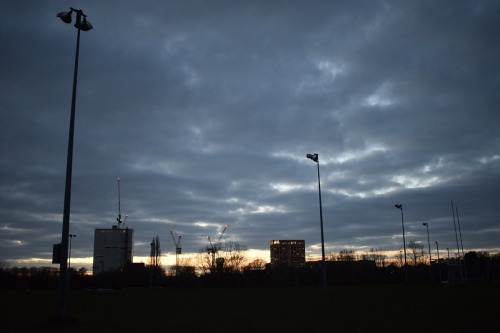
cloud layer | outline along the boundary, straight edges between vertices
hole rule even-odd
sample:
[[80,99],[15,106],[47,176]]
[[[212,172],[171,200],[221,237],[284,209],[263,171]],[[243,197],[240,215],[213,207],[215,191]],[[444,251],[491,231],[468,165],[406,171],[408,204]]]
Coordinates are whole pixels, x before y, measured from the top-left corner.
[[[336,252],[348,248],[362,252],[373,247],[393,252],[402,248],[401,214],[393,204],[403,203],[406,239],[427,243],[427,233],[421,222],[429,222],[431,242],[457,252],[451,200],[458,206],[464,249],[499,251],[500,145],[500,96],[497,92],[500,82],[500,4],[493,2],[457,1],[316,1],[246,1],[82,1],[72,6],[82,8],[95,29],[81,34],[73,178],[71,232],[79,236],[73,240],[73,258],[92,257],[94,228],[110,227],[118,217],[117,177],[121,177],[121,207],[128,226],[135,229],[135,256],[148,256],[150,239],[160,234],[164,254],[175,251],[167,229],[183,234],[183,252],[196,252],[206,244],[206,238],[229,224],[227,239],[237,241],[251,249],[268,251],[270,239],[305,239],[308,255],[320,254],[318,187],[316,164],[305,157],[305,153],[319,153],[326,252]],[[52,244],[60,241],[72,79],[77,29],[58,20],[55,13],[69,9],[65,1],[1,2],[0,103],[0,240],[1,258],[14,264],[30,258],[51,259]]]

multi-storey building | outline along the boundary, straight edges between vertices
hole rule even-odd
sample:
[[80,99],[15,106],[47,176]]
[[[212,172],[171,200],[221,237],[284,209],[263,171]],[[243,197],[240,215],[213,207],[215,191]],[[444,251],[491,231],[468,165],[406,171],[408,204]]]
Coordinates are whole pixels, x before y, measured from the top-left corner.
[[305,263],[305,240],[270,240],[270,250],[271,266],[276,267],[302,267]]
[[127,263],[132,263],[133,257],[133,229],[125,228],[121,228],[114,226],[110,229],[95,229],[93,267],[93,274],[96,274],[123,269]]

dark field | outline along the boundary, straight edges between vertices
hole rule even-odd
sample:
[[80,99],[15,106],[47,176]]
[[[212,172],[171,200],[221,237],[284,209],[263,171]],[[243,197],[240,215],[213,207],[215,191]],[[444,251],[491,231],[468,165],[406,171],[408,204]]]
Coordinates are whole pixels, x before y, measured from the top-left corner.
[[74,320],[66,323],[55,322],[50,319],[55,313],[57,295],[55,291],[22,292],[16,291],[1,291],[1,332],[215,332],[440,332],[500,332],[500,285],[474,285],[447,287],[436,285],[351,285],[347,286],[332,286],[325,292],[320,288],[202,289],[153,290],[149,289],[112,291],[70,291],[68,311]]

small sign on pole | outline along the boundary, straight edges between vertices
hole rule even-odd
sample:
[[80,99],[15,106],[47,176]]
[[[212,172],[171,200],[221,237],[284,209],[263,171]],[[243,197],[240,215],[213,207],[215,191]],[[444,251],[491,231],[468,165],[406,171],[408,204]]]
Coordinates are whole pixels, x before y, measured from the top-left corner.
[[53,244],[53,251],[52,264],[60,264],[61,260],[61,244],[59,243],[55,244]]

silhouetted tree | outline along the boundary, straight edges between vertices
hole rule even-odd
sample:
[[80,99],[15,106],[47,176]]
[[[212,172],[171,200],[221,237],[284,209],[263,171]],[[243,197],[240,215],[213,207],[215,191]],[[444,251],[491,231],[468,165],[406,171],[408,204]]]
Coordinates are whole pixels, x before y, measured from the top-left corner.
[[337,261],[346,261],[348,262],[357,260],[357,256],[355,251],[354,250],[350,250],[344,249],[346,250],[341,250],[337,256]]
[[257,258],[252,261],[245,266],[245,269],[252,270],[265,270],[266,268],[266,263],[263,259],[259,258]]
[[207,274],[211,271],[212,263],[212,255],[208,246],[207,246],[200,249],[196,257],[196,261],[198,269],[201,273],[202,274]]
[[80,267],[82,268],[78,269],[77,274],[81,276],[83,276],[87,275],[88,270],[84,267]]
[[224,258],[224,270],[231,272],[241,272],[243,268],[244,263],[247,261],[246,252],[248,250],[246,246],[240,244],[240,243],[229,241],[231,242],[224,242],[221,247],[220,252],[222,252],[220,257]]
[[386,263],[387,255],[384,254],[381,250],[377,249],[371,248],[368,253],[363,254],[362,257],[363,260],[373,261],[375,262],[377,267],[385,267]]
[[398,252],[397,252],[394,264],[398,267],[403,267],[404,263],[404,259],[403,250],[401,249],[400,248]]
[[167,273],[168,276],[175,276],[176,274],[180,276],[185,275],[189,275],[194,274],[195,276],[196,271],[196,267],[194,266],[192,262],[192,258],[179,258],[178,263],[178,265],[174,265],[169,267]]
[[409,256],[412,263],[415,268],[419,263],[424,263],[425,260],[424,255],[425,257],[424,250],[424,246],[422,243],[418,243],[414,241],[410,241],[409,245],[408,246],[409,252]]
[[215,256],[213,256],[212,249],[209,245],[199,250],[197,258],[197,265],[202,274],[207,274],[212,272],[213,264],[213,257],[215,257],[215,264],[216,268],[214,273],[216,272],[219,274],[223,272],[242,272],[243,266],[247,259],[245,252],[247,251],[247,247],[236,242],[225,242],[218,244]]
[[0,259],[0,271],[6,270],[8,267],[8,265],[6,261],[2,259]]
[[474,281],[488,281],[490,277],[490,265],[491,261],[492,261],[488,252],[480,251],[469,251],[464,256],[464,260],[466,263],[469,280]]

